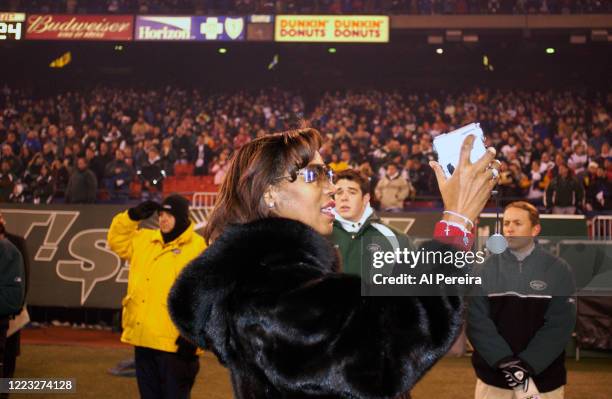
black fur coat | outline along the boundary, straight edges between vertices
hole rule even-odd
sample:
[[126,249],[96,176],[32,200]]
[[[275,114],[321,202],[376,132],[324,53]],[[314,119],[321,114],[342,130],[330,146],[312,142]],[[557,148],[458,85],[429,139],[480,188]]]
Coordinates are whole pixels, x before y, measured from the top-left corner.
[[[270,218],[242,225],[231,226],[198,258],[185,268],[171,290],[168,306],[173,320],[183,335],[201,347],[213,351],[221,363],[230,369],[235,396],[239,399],[252,398],[392,398],[410,389],[435,362],[448,351],[460,329],[462,302],[458,297],[361,297],[360,277],[335,272],[338,263],[335,250],[326,239],[302,223],[286,219]],[[445,251],[450,248],[434,240],[428,244]]]

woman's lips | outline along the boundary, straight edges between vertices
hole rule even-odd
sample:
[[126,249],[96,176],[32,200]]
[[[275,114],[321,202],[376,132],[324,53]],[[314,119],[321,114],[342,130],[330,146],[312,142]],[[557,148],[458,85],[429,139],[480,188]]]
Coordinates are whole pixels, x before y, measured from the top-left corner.
[[334,218],[335,220],[335,214],[334,216],[333,210],[335,206],[335,203],[332,201],[331,201],[325,205],[325,206],[321,208],[321,213],[333,220]]

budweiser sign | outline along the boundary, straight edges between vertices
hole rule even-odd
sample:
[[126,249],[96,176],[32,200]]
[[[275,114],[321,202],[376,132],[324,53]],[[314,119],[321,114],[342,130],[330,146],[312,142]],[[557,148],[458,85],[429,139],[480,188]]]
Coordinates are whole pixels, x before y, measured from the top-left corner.
[[45,14],[41,15],[30,15],[28,18],[28,23],[26,35],[26,39],[33,40],[95,40],[130,41],[133,37],[133,16],[127,15],[119,15],[115,16],[105,15],[58,15]]

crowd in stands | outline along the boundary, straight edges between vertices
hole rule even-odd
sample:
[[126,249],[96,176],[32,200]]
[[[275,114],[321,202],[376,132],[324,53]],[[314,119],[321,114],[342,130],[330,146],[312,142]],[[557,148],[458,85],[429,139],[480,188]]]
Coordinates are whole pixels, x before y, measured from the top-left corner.
[[312,111],[305,115],[304,99],[300,95],[279,89],[267,89],[263,91],[213,94],[170,87],[154,90],[100,88],[81,92],[65,92],[40,99],[25,91],[4,87],[0,92],[0,202],[37,203],[64,201],[68,203],[123,202],[136,197],[159,197],[172,176],[178,173],[208,177],[217,185],[223,180],[233,151],[256,137],[272,132],[294,128],[305,122],[320,130],[324,138],[322,156],[336,172],[349,168],[359,169],[371,179],[376,205],[383,209],[402,209],[415,199],[422,201],[438,197],[437,183],[427,162],[436,158],[431,145],[434,136],[472,122],[480,122],[489,145],[495,146],[502,164],[499,191],[504,199],[526,198],[549,209],[573,206],[586,212],[599,212],[612,209],[612,93],[580,94],[571,92],[503,91],[480,89],[458,93],[423,93],[392,91],[328,92],[315,99]]
[[60,13],[127,13],[150,14],[243,14],[280,14],[284,13],[309,14],[370,14],[374,13],[391,14],[416,14],[420,15],[439,14],[528,14],[608,13],[612,11],[612,2],[605,0],[227,0],[69,0],[4,0],[9,9],[31,12]]

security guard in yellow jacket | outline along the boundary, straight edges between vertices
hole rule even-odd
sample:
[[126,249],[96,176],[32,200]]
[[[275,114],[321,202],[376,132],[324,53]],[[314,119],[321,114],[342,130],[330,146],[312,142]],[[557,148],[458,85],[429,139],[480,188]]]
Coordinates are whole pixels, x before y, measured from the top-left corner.
[[[146,201],[114,217],[108,235],[109,247],[122,258],[128,260],[130,265],[127,294],[122,303],[123,307],[122,321],[123,329],[121,341],[135,346],[136,375],[141,398],[188,398],[199,368],[199,364],[196,347],[180,336],[169,315],[167,307],[167,298],[171,287],[182,269],[206,248],[205,240],[194,231],[194,226],[189,217],[189,203],[183,196],[173,195],[166,198],[161,205],[153,201]],[[139,229],[139,222],[152,216],[156,211],[159,215],[159,230]]]

